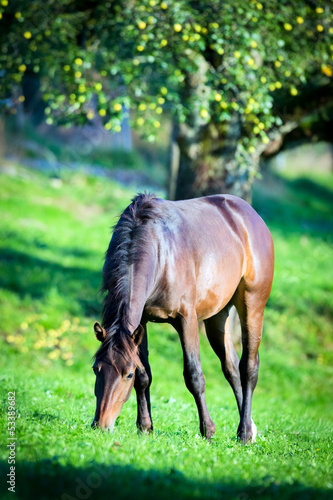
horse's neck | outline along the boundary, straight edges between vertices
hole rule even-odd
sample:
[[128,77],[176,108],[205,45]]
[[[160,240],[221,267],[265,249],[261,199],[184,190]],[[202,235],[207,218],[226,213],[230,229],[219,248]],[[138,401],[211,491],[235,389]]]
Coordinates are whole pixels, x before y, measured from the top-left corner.
[[157,260],[155,252],[153,250],[148,253],[145,253],[142,257],[132,265],[129,269],[130,294],[128,308],[128,315],[129,327],[131,330],[136,328],[140,323],[145,305],[146,301],[153,291],[155,285],[155,281]]

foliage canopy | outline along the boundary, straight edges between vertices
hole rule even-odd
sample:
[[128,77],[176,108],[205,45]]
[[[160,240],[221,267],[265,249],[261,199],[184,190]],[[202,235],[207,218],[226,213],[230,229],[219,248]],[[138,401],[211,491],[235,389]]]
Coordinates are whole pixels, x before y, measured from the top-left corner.
[[2,106],[15,112],[15,106],[26,99],[22,92],[22,81],[30,74],[40,75],[47,123],[82,124],[91,120],[98,114],[107,130],[120,131],[123,117],[130,113],[132,125],[153,141],[161,124],[161,114],[170,111],[178,122],[189,122],[195,117],[204,124],[212,121],[227,125],[235,111],[241,116],[242,137],[238,147],[252,154],[258,142],[269,143],[269,131],[281,125],[283,118],[275,103],[283,101],[291,109],[305,88],[327,86],[332,76],[333,30],[332,1],[252,0],[248,2],[168,0],[114,1],[40,0],[32,1],[0,0],[0,97]]

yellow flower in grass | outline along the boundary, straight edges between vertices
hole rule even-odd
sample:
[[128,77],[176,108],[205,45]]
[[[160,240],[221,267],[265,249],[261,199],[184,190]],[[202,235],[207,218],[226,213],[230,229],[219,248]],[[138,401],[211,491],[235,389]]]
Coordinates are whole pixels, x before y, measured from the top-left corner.
[[321,69],[322,73],[329,77],[333,76],[332,75],[332,67],[327,65],[322,65]]
[[60,354],[58,350],[54,350],[52,351],[48,354],[48,358],[52,360],[57,360],[59,358],[59,354]]
[[71,352],[64,352],[64,354],[63,352],[61,356],[62,358],[62,359],[66,360],[74,358],[73,357],[73,353]]

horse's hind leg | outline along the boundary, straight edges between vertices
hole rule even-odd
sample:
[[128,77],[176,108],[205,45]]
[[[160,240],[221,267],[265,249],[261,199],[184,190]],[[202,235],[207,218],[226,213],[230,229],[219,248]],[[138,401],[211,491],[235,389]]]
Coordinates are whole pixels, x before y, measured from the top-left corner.
[[184,361],[184,374],[185,384],[194,397],[198,410],[200,422],[200,430],[203,437],[210,439],[215,431],[215,426],[209,414],[205,399],[205,390],[206,386],[204,376],[202,370],[200,358],[200,351],[198,325],[195,311],[180,318],[174,325],[179,334],[183,351]]
[[208,339],[214,351],[220,359],[223,373],[225,377],[228,381],[235,395],[239,412],[241,415],[243,397],[241,381],[239,369],[239,358],[234,348],[229,329],[229,312],[228,308],[224,308],[221,312],[205,321],[205,326]]
[[263,318],[265,303],[259,293],[246,291],[244,286],[235,297],[235,304],[241,320],[243,350],[239,366],[240,372],[243,396],[243,402],[239,427],[237,432],[238,438],[242,441],[255,441],[256,433],[256,427],[251,418],[252,396],[258,380],[259,358],[258,351],[262,335]]

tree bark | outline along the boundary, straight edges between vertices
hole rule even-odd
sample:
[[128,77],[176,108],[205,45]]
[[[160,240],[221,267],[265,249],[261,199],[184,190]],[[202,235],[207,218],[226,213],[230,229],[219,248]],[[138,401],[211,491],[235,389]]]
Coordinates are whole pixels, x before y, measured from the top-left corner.
[[[248,168],[239,166],[236,156],[237,145],[241,132],[239,117],[236,113],[228,124],[216,124],[212,123],[196,126],[186,124],[176,125],[173,134],[170,163],[171,171],[170,189],[169,194],[171,199],[183,199],[221,193],[229,193],[237,195],[250,202],[253,177]],[[258,161],[253,158],[253,162]]]
[[[253,178],[250,171],[254,172],[253,165],[240,166],[236,156],[238,142],[241,137],[241,118],[238,112],[234,111],[228,122],[217,122],[211,118],[207,123],[207,118],[202,116],[202,109],[209,110],[210,106],[209,98],[211,89],[207,86],[207,78],[209,63],[203,58],[199,58],[197,54],[193,56],[197,65],[197,71],[186,76],[186,90],[181,99],[191,111],[184,123],[175,124],[172,135],[170,151],[170,180],[169,193],[170,199],[184,199],[219,193],[233,193],[251,202],[251,189]],[[253,158],[253,163],[259,159]]]

